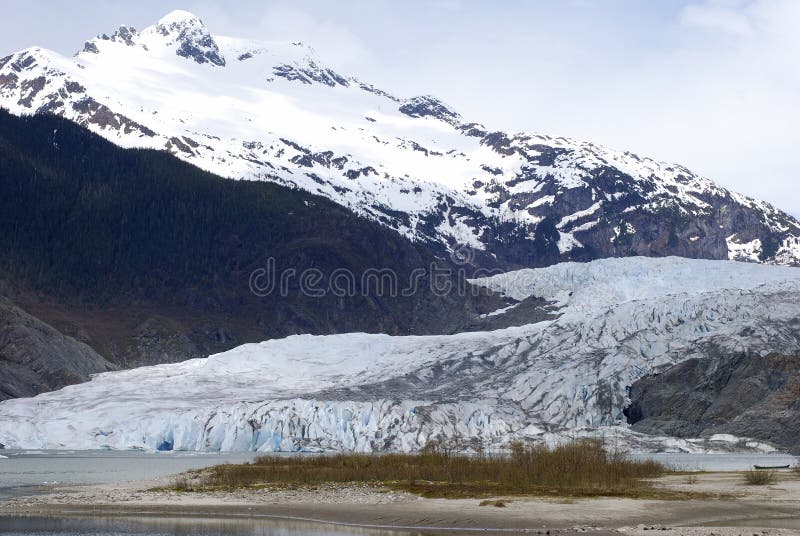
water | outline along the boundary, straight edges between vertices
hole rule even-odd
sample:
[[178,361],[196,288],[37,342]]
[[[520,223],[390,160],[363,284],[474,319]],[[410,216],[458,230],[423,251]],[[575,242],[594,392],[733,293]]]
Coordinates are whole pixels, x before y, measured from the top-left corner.
[[223,463],[242,463],[253,459],[257,453],[211,453],[177,452],[152,453],[137,451],[70,451],[66,450],[36,451],[1,450],[4,458],[0,458],[0,500],[36,492],[40,487],[51,485],[96,484],[131,481],[155,478]]
[[636,459],[649,459],[658,461],[673,469],[689,471],[740,471],[752,469],[754,465],[771,466],[789,465],[794,466],[800,462],[798,457],[780,453],[759,454],[743,453],[708,454],[667,453],[635,453],[631,456]]
[[0,535],[7,536],[210,536],[411,536],[412,532],[402,531],[373,529],[285,520],[265,519],[244,519],[184,517],[127,516],[113,517],[93,516],[91,517],[0,517]]

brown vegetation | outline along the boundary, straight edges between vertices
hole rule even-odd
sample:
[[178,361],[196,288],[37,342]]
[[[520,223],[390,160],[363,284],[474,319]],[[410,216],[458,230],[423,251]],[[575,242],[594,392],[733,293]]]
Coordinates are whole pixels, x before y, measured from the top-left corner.
[[410,492],[427,497],[494,497],[508,495],[604,496],[651,497],[675,498],[669,492],[655,488],[646,480],[662,475],[666,470],[663,465],[652,461],[634,461],[622,452],[608,452],[600,441],[578,441],[552,448],[541,445],[514,445],[509,453],[502,455],[471,455],[455,453],[438,445],[432,445],[417,454],[351,454],[291,456],[261,456],[251,463],[214,466],[192,479],[184,475],[176,480],[171,488],[182,491],[274,487],[313,487],[324,484],[369,484]]
[[486,506],[505,507],[507,506],[506,502],[501,500],[487,500],[480,501],[479,506]]
[[777,471],[773,470],[764,470],[752,469],[745,472],[744,475],[746,484],[751,485],[769,485],[777,482]]

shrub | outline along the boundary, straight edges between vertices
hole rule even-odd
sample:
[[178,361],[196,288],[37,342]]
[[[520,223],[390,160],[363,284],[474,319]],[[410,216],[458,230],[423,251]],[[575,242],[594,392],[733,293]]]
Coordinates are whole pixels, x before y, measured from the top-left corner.
[[170,489],[175,491],[184,492],[193,491],[193,487],[187,474],[183,473],[173,477],[171,482]]
[[439,443],[432,443],[417,454],[344,454],[309,456],[262,456],[247,464],[228,464],[209,468],[202,480],[202,487],[214,489],[233,489],[241,487],[308,487],[325,484],[368,483],[403,490],[430,497],[479,497],[528,494],[586,496],[606,495],[613,496],[632,496],[651,486],[647,479],[659,476],[667,470],[658,462],[633,460],[621,451],[607,452],[600,441],[584,440],[550,448],[544,445],[514,444],[507,454],[463,454]]
[[484,500],[479,503],[479,506],[487,506],[502,507],[506,507],[507,505],[505,501],[499,500]]
[[777,472],[773,470],[762,470],[752,469],[745,472],[744,475],[746,484],[751,485],[767,485],[774,484],[777,480]]

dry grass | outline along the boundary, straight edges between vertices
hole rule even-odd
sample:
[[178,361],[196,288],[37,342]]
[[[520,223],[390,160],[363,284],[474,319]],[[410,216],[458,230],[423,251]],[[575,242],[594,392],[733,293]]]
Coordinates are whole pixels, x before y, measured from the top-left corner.
[[484,500],[479,503],[479,506],[487,506],[502,507],[506,507],[507,505],[506,501],[500,500]]
[[194,482],[187,473],[184,473],[173,476],[169,489],[176,491],[186,492],[190,491],[194,491],[196,486]]
[[184,491],[274,487],[295,487],[310,488],[323,484],[368,484],[411,492],[425,497],[476,498],[514,495],[599,496],[682,498],[687,495],[655,488],[648,480],[666,473],[666,468],[657,462],[632,460],[622,452],[608,452],[599,441],[577,441],[551,449],[545,446],[516,444],[506,455],[472,455],[458,454],[433,444],[418,454],[346,454],[290,457],[264,456],[246,464],[230,464],[211,467],[200,478],[176,480],[172,489]]
[[776,483],[778,478],[777,471],[771,470],[762,470],[752,469],[744,473],[745,483],[749,485],[770,485]]

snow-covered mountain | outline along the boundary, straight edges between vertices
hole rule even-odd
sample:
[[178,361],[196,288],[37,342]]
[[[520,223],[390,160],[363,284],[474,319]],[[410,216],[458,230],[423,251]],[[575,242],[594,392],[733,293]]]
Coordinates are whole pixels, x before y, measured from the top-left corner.
[[214,35],[192,14],[176,10],[141,32],[126,26],[91,40],[71,59],[41,48],[26,49],[0,59],[0,105],[16,114],[55,113],[85,126],[122,146],[164,149],[193,164],[226,177],[273,181],[320,194],[420,241],[427,241],[443,249],[473,248],[477,263],[507,266],[540,266],[562,261],[636,255],[728,259],[785,264],[800,264],[800,224],[793,218],[767,204],[728,191],[678,165],[667,164],[583,142],[537,134],[496,132],[466,119],[433,96],[400,98],[351,76],[330,70],[306,44],[262,42]]
[[[294,450],[299,449],[414,450],[438,435],[459,441],[464,445],[496,447],[516,438],[552,439],[567,434],[625,432],[623,412],[629,386],[644,375],[692,358],[745,352],[754,355],[797,355],[800,350],[800,269],[672,257],[657,259],[637,257],[564,264],[509,273],[474,282],[522,301],[535,297],[546,301],[550,319],[508,329],[441,336],[394,336],[358,333],[326,336],[301,335],[244,346],[208,358],[97,375],[89,382],[30,398],[0,402],[0,443],[12,448],[135,448],[201,450]],[[692,442],[672,441],[673,446],[692,449]],[[493,314],[509,314],[507,308]]]

